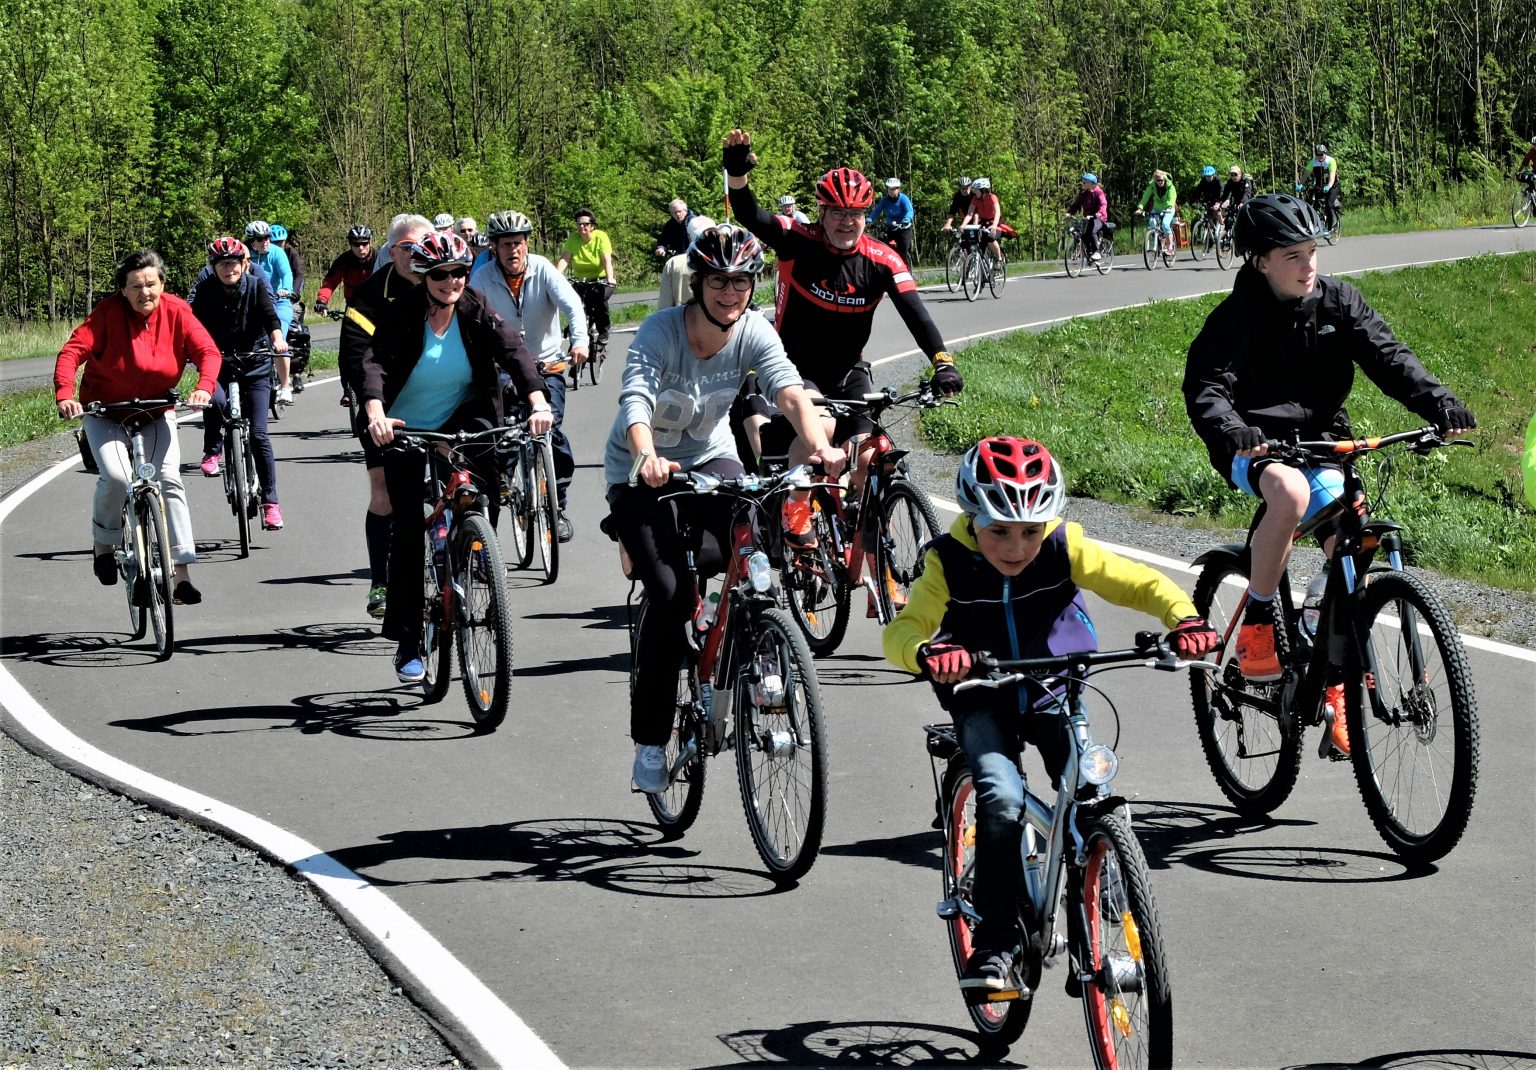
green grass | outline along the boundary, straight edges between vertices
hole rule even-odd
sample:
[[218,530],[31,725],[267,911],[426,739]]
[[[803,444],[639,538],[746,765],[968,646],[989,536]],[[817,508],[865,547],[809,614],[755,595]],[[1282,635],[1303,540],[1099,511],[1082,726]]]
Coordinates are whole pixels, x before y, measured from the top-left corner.
[[[1022,333],[969,347],[960,362],[968,383],[961,406],[936,410],[925,419],[924,432],[937,447],[958,453],[983,436],[1008,433],[1038,438],[1061,458],[1071,493],[1138,505],[1200,523],[1244,528],[1255,505],[1219,478],[1187,421],[1180,385],[1188,346],[1220,296],[1182,302],[1161,302],[1096,318],[1076,319],[1039,334]],[[1477,448],[1440,451],[1428,458],[1401,457],[1384,512],[1407,527],[1410,561],[1443,573],[1524,591],[1536,590],[1536,523],[1520,492],[1519,451],[1536,396],[1536,339],[1532,336],[1530,298],[1536,290],[1536,252],[1365,275],[1352,280],[1436,377],[1452,388],[1478,415]],[[1387,433],[1417,426],[1417,419],[1359,374],[1348,404],[1356,433]]]
[[77,324],[71,323],[26,322],[21,323],[11,320],[0,320],[0,360],[11,360],[41,357],[55,357]]

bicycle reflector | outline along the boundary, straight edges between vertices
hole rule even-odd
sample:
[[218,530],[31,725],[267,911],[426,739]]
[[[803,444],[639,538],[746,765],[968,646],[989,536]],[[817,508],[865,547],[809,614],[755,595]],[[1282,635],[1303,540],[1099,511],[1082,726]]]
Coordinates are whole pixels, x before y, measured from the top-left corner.
[[766,594],[772,589],[772,567],[767,556],[761,550],[751,554],[747,562],[747,573],[750,585],[755,592]]
[[138,466],[136,471],[138,478],[146,480],[152,480],[157,477],[159,469],[154,463],[146,462]]
[[1095,744],[1083,752],[1079,759],[1079,771],[1083,780],[1094,785],[1106,784],[1113,779],[1117,771],[1118,759],[1110,748],[1101,744]]

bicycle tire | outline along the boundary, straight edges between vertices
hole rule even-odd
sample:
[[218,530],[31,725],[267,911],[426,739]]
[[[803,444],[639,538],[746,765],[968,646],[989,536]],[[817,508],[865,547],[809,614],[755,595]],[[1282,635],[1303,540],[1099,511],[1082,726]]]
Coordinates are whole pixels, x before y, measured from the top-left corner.
[[1005,253],[1000,252],[995,258],[991,258],[988,262],[990,269],[988,280],[988,287],[995,300],[1000,297],[1007,284],[1007,259]]
[[1517,228],[1523,228],[1529,224],[1533,215],[1536,214],[1536,197],[1523,190],[1517,192],[1512,203],[1511,214],[1512,224]]
[[[707,761],[703,748],[703,731],[697,711],[702,700],[696,660],[688,655],[679,667],[672,730],[664,750],[667,768],[672,771],[667,790],[657,793],[646,793],[646,798],[655,819],[667,838],[676,838],[692,826],[700,811],[706,780]],[[633,703],[637,679],[638,639],[648,608],[648,599],[642,594],[630,636],[631,667],[629,676],[630,698]]]
[[1161,255],[1164,266],[1170,268],[1174,265],[1177,255],[1177,239],[1171,231],[1161,237]]
[[[1267,815],[1283,803],[1295,787],[1301,764],[1303,733],[1292,711],[1281,715],[1258,708],[1255,701],[1278,703],[1284,689],[1280,683],[1258,684],[1247,681],[1237,669],[1235,626],[1228,646],[1217,650],[1217,670],[1190,673],[1191,691],[1197,731],[1206,761],[1223,795],[1246,817]],[[1197,612],[1221,635],[1225,635],[1246,587],[1247,566],[1235,556],[1222,554],[1207,562],[1197,580],[1193,597]],[[1223,584],[1229,576],[1243,580],[1242,587]]]
[[1156,228],[1150,226],[1145,230],[1142,255],[1144,264],[1147,270],[1155,271],[1158,265],[1159,259],[1157,254],[1158,232]]
[[272,422],[282,419],[281,406],[278,402],[279,381],[274,374],[269,383],[269,418]]
[[1208,229],[1203,219],[1197,219],[1191,224],[1189,245],[1192,259],[1198,262],[1203,260],[1208,250],[1202,247],[1206,240]]
[[509,490],[509,511],[512,518],[516,567],[523,570],[530,567],[536,550],[535,545],[537,512],[532,471],[533,463],[532,445],[525,439],[511,455],[511,468],[506,476]]
[[[944,900],[956,899],[968,906],[973,905],[972,876],[975,849],[976,795],[973,777],[961,753],[950,758],[941,785],[940,804],[944,838],[940,870]],[[996,1001],[966,1002],[967,1012],[978,1033],[978,1045],[986,1058],[1000,1057],[1026,1030],[1034,999]],[[973,951],[971,920],[960,911],[956,916],[946,919],[945,927],[957,981],[962,976]],[[1034,987],[1038,987],[1039,967],[1032,970]]]
[[806,639],[808,649],[816,656],[828,656],[836,650],[845,636],[851,610],[851,588],[846,560],[837,551],[843,540],[836,538],[837,510],[831,495],[841,492],[826,488],[815,488],[810,495],[812,530],[817,542],[816,549],[794,553],[782,573],[784,589],[792,619]]
[[171,658],[174,642],[173,598],[174,573],[168,529],[163,500],[157,489],[148,489],[138,496],[148,565],[148,614],[159,662]]
[[1085,865],[1078,871],[1081,881],[1074,895],[1088,926],[1081,934],[1077,953],[1088,960],[1077,963],[1088,976],[1082,983],[1082,1006],[1097,1070],[1117,1070],[1170,1068],[1173,1060],[1171,993],[1165,952],[1146,859],[1130,826],[1115,812],[1095,817],[1085,836]]
[[446,568],[441,571],[434,561],[433,538],[430,527],[424,535],[425,544],[423,577],[424,617],[420,648],[424,669],[422,684],[424,704],[435,704],[445,697],[451,682],[452,666],[453,622],[445,613],[444,595],[441,584]]
[[[826,814],[828,781],[822,705],[813,661],[802,635],[785,613],[776,609],[764,609],[756,616],[757,634],[738,636],[735,679],[735,747],[743,807],[755,848],[777,886],[795,882],[810,870],[819,852]],[[759,702],[756,661],[765,663],[770,647],[783,687],[783,706],[766,706]]]
[[244,439],[237,426],[232,426],[226,436],[225,461],[231,508],[236,520],[239,557],[243,559],[249,557],[251,541],[251,523],[252,519],[248,505],[250,494]]
[[966,257],[961,276],[961,286],[962,294],[968,302],[974,302],[979,296],[982,284],[980,260],[981,256],[980,252],[973,252]]
[[1114,232],[1106,227],[1101,232],[1098,248],[1100,259],[1092,262],[1099,274],[1103,275],[1108,273],[1112,269],[1115,252],[1115,243]]
[[876,560],[876,585],[884,616],[888,622],[905,604],[913,585],[923,571],[926,545],[943,534],[935,508],[926,492],[906,479],[898,478],[886,483],[881,497]]
[[559,515],[558,490],[555,474],[552,445],[546,436],[535,441],[533,455],[535,470],[535,491],[536,539],[544,572],[543,584],[553,584],[558,577],[560,545],[558,540],[557,523]]
[[[1376,714],[1360,685],[1346,686],[1346,712],[1353,770],[1370,819],[1390,849],[1409,864],[1425,865],[1446,856],[1464,836],[1474,805],[1478,780],[1480,737],[1475,691],[1463,643],[1448,610],[1436,594],[1406,572],[1374,570],[1357,598],[1359,634],[1366,636],[1374,655],[1373,682],[1387,715]],[[1346,681],[1363,679],[1358,650],[1346,673]],[[1414,666],[1409,643],[1416,644],[1422,660]],[[1386,718],[1395,715],[1405,719],[1395,726]],[[1428,637],[1419,634],[1420,623],[1429,631]]]
[[1331,219],[1324,237],[1327,245],[1332,246],[1336,245],[1340,239],[1342,234],[1341,218],[1343,213],[1338,209],[1334,209],[1331,213]]
[[141,586],[139,580],[148,555],[144,547],[143,530],[138,521],[135,498],[131,495],[125,500],[122,511],[122,532],[120,545],[116,553],[119,572],[123,585],[128,609],[130,628],[130,641],[137,641],[145,635],[149,627],[147,609],[148,593],[147,586]]
[[1064,263],[1066,274],[1073,278],[1080,277],[1086,270],[1087,260],[1083,241],[1074,237],[1067,245],[1064,256]]
[[1227,270],[1235,257],[1235,249],[1228,229],[1223,227],[1217,237],[1215,253],[1215,257],[1219,267],[1223,270]]
[[503,722],[508,708],[513,667],[513,644],[511,610],[507,597],[505,567],[496,536],[487,518],[473,512],[460,520],[454,564],[457,571],[458,615],[455,626],[463,689],[479,732],[492,732]]
[[947,255],[945,265],[945,276],[946,288],[949,293],[954,293],[960,282],[964,258],[962,247],[957,243]]
[[594,346],[587,362],[588,371],[591,382],[594,386],[601,382],[606,355],[606,344]]

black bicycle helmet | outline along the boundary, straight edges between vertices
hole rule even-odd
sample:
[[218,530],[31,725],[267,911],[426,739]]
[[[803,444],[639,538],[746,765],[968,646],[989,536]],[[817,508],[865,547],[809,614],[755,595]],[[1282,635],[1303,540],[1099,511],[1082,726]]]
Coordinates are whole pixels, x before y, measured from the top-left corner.
[[722,224],[701,233],[690,245],[687,253],[689,270],[702,274],[749,275],[756,276],[764,270],[763,246],[757,238],[744,228],[727,224]]
[[365,225],[359,224],[351,227],[347,234],[347,238],[348,242],[361,242],[366,241],[371,242],[373,237],[372,229]]
[[1318,213],[1308,203],[1287,194],[1264,194],[1248,201],[1239,210],[1233,228],[1234,247],[1239,254],[1251,257],[1264,254],[1273,249],[1286,247],[1319,238],[1327,231]]

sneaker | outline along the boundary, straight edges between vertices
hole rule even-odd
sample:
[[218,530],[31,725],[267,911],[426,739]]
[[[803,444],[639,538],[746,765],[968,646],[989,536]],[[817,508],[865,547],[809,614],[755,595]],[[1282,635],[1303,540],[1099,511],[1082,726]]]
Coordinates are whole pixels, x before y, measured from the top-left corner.
[[262,506],[262,525],[265,530],[281,530],[284,526],[282,515],[278,503],[267,503]]
[[[888,573],[886,579],[887,593],[892,606],[893,617],[901,612],[908,602],[908,597],[895,583]],[[878,619],[878,608],[874,592],[867,589],[867,619]]]
[[669,786],[664,748],[656,745],[642,745],[637,743],[635,747],[635,755],[632,771],[632,778],[637,788],[642,792],[650,794],[658,794]]
[[1341,755],[1347,756],[1351,753],[1346,720],[1344,686],[1340,683],[1331,685],[1325,690],[1324,709],[1324,717],[1329,726],[1330,741],[1332,745]]
[[305,384],[303,378],[299,376],[295,376],[292,380],[292,390],[295,395],[303,392],[305,388]]
[[205,477],[216,477],[220,474],[221,468],[221,454],[211,453],[204,457],[199,467]]
[[173,592],[173,600],[176,605],[193,605],[201,603],[202,596],[199,590],[188,580],[183,580],[176,583]]
[[278,389],[276,399],[277,404],[286,406],[293,404],[293,391],[289,388],[284,387]]
[[556,528],[557,538],[559,543],[567,543],[573,540],[574,534],[573,528],[565,513],[562,511],[557,518]]
[[962,990],[973,989],[1000,991],[1016,988],[1016,980],[1012,977],[1014,957],[1011,951],[990,951],[978,949],[971,956],[959,980],[959,986]]
[[794,550],[801,551],[815,549],[817,544],[811,521],[811,506],[809,501],[789,497],[782,507],[782,523],[785,545]]
[[367,597],[367,612],[370,617],[380,619],[384,617],[386,609],[387,589],[386,585],[378,585],[370,588]]
[[1240,629],[1236,645],[1240,672],[1248,680],[1254,682],[1268,682],[1280,679],[1283,674],[1275,645],[1275,624],[1271,621],[1243,623]]
[[397,678],[402,683],[417,683],[425,678],[425,668],[414,642],[402,641],[398,647],[394,659],[394,666]]
[[1096,252],[1090,254],[1088,258],[1090,262],[1098,263],[1101,259],[1101,255]]
[[110,552],[94,555],[93,564],[93,571],[100,584],[107,586],[115,585],[118,578],[118,572],[115,554]]

